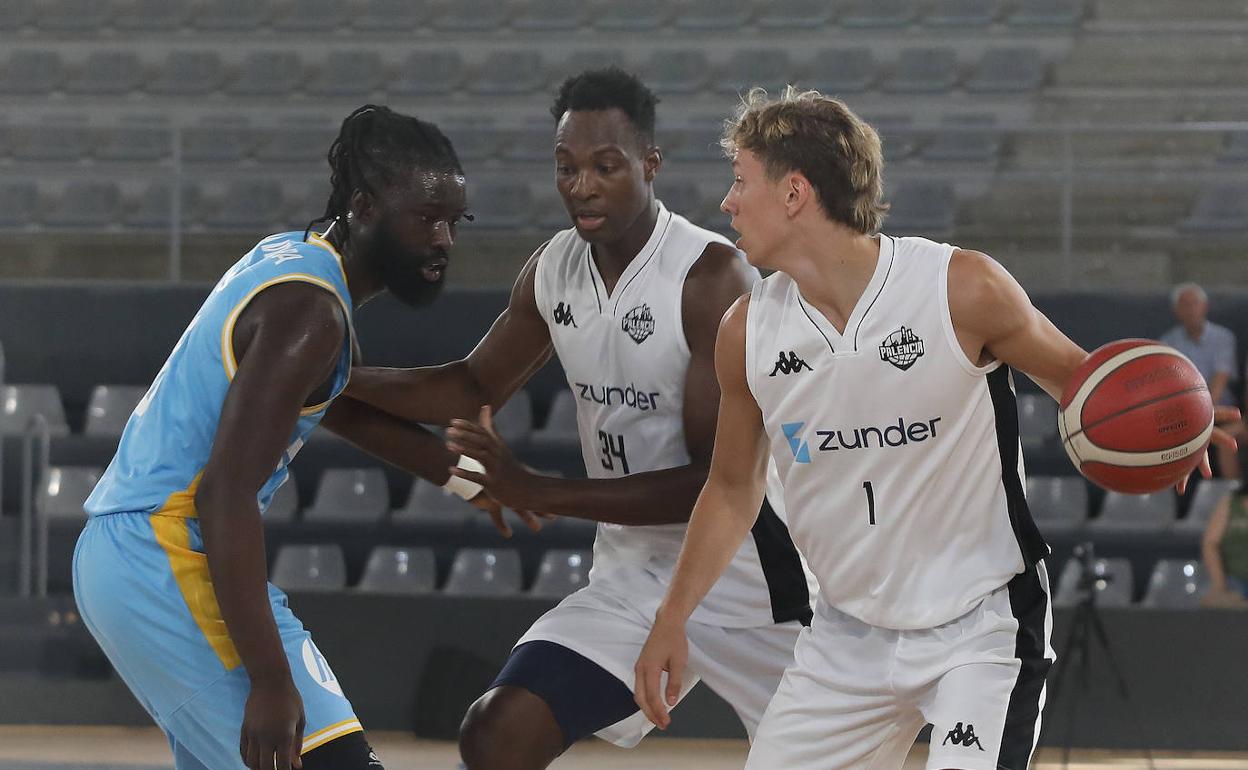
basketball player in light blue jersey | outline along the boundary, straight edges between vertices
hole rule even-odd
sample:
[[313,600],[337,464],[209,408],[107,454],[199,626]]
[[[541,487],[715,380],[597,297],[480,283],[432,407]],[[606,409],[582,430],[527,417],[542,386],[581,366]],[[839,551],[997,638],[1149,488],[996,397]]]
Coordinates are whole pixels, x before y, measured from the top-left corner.
[[74,555],[74,591],[84,621],[128,686],[169,738],[177,770],[305,768],[311,770],[381,768],[340,685],[279,589],[267,583],[262,513],[287,475],[286,467],[317,423],[435,483],[446,482],[452,458],[435,437],[340,395],[348,379],[353,357],[352,311],[385,289],[412,306],[432,301],[442,283],[458,221],[466,215],[465,177],[451,144],[434,125],[369,104],[350,114],[329,152],[333,190],[322,223],[330,222],[325,232],[287,232],[265,238],[222,277],[189,325],[125,427],[116,456],[87,502],[89,518]]

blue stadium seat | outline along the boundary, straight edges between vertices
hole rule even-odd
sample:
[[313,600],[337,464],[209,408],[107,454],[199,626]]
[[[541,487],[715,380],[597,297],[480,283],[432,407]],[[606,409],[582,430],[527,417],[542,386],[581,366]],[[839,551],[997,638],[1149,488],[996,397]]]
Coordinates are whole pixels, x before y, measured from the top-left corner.
[[479,31],[494,34],[498,30],[507,26],[511,11],[508,3],[503,0],[452,0],[444,1],[439,4],[437,12],[432,21],[435,28],[456,31]]
[[110,13],[109,3],[99,0],[41,0],[37,5],[36,25],[41,31],[62,32],[95,32],[108,25]]
[[[51,434],[55,436],[67,435],[69,431],[61,398],[58,388],[51,384],[10,384],[2,387],[3,400],[0,404],[0,435],[22,435],[29,429],[31,421],[36,415],[42,415],[47,422]],[[0,186],[0,203],[4,202],[3,191],[5,187]]]
[[384,471],[378,467],[366,468],[333,468],[325,470],[320,478],[312,505],[304,510],[303,517],[304,521],[355,523],[372,523],[384,519],[389,511],[389,490]]
[[516,551],[508,549],[489,549],[467,548],[458,551],[452,564],[449,578],[443,589],[445,594],[467,596],[514,596],[521,592],[521,576],[519,556]]
[[424,594],[436,591],[436,567],[432,548],[414,548],[391,546],[375,546],[371,552],[357,590],[361,592],[384,594]]
[[396,76],[386,83],[386,88],[389,93],[407,96],[421,96],[451,94],[458,90],[464,79],[466,72],[466,65],[460,53],[454,49],[427,49],[414,51],[407,57],[397,71]]
[[38,223],[38,214],[41,210],[38,187],[33,181],[0,181],[0,228],[11,229],[23,228]]
[[956,84],[958,77],[956,54],[952,48],[920,48],[903,50],[892,76],[885,84],[885,90],[894,93],[944,93],[950,91]]
[[332,32],[346,26],[351,5],[340,0],[291,0],[282,10],[274,21],[275,28],[285,31],[317,31]]
[[348,51],[331,51],[316,75],[308,85],[308,91],[318,96],[340,98],[367,98],[381,88],[385,73],[380,55],[372,50],[350,50]]
[[279,182],[267,179],[254,180],[242,180],[229,183],[221,200],[204,218],[206,224],[215,229],[229,231],[250,231],[263,228],[284,226],[283,215],[285,202],[282,187]]
[[592,18],[595,25],[600,29],[613,30],[631,30],[636,31],[657,30],[663,27],[672,14],[672,4],[664,0],[632,0],[626,3],[610,2],[596,7]]
[[39,515],[52,519],[65,519],[75,521],[85,521],[86,516],[83,506],[99,480],[103,469],[87,466],[50,466],[39,481],[35,502],[35,510]]
[[132,32],[174,31],[187,21],[188,7],[188,0],[126,0],[119,4],[118,10],[113,14],[112,24],[122,31]]
[[660,94],[667,93],[686,94],[699,92],[707,82],[712,68],[704,51],[696,49],[657,50],[643,65],[642,74],[647,85]]
[[994,22],[1000,13],[1000,0],[934,0],[923,21],[927,25],[942,27],[971,28],[987,26]]
[[591,5],[581,0],[528,0],[521,7],[512,24],[516,29],[537,31],[568,30],[577,29],[585,23]]
[[850,47],[825,49],[816,54],[805,83],[811,87],[833,96],[865,92],[872,87],[877,75],[877,63],[872,52],[868,47]]
[[530,93],[544,86],[546,81],[546,76],[541,54],[535,50],[513,50],[495,51],[489,54],[473,80],[469,82],[468,89],[475,94],[490,95],[509,95]]
[[194,5],[195,12],[192,18],[192,24],[196,29],[210,31],[230,31],[253,32],[266,26],[272,14],[273,4],[266,2],[255,2],[255,0],[213,0],[213,2]]
[[1015,8],[1008,18],[1008,24],[1020,26],[1075,26],[1080,22],[1085,13],[1084,0],[1018,0]]
[[148,85],[146,90],[156,94],[169,95],[195,96],[213,92],[220,86],[225,74],[220,57],[215,51],[205,50],[173,50],[158,69],[158,74]]
[[96,95],[120,96],[139,90],[144,80],[145,75],[142,63],[136,52],[124,50],[93,51],[76,75],[69,80],[65,89],[70,94],[91,96]]
[[249,52],[239,66],[235,75],[225,88],[225,92],[234,96],[271,96],[284,98],[298,91],[303,81],[304,71],[297,52],[286,50],[260,50]]
[[769,0],[761,4],[757,12],[756,23],[764,29],[817,29],[830,23],[835,10],[835,4],[824,0]]
[[973,75],[966,81],[965,88],[972,93],[1027,93],[1039,89],[1044,83],[1047,67],[1042,54],[1036,49],[1024,47],[990,48],[980,60]]
[[61,85],[65,77],[64,64],[60,53],[54,50],[26,49],[11,50],[6,60],[0,67],[0,94],[21,95],[46,95],[57,90]]
[[848,10],[840,22],[843,26],[852,28],[875,27],[903,27],[912,23],[916,18],[918,4],[910,0],[851,0]]
[[956,214],[956,201],[952,187],[948,182],[928,181],[924,182],[910,182],[899,186],[891,196],[885,196],[893,204],[885,221],[885,231],[895,235],[916,234],[938,239],[947,236],[952,229]]
[[111,181],[74,181],[69,183],[64,192],[47,214],[46,223],[53,227],[76,228],[103,228],[120,221],[121,207],[121,193],[117,182]]
[[410,2],[410,0],[365,0],[360,9],[350,17],[354,28],[374,33],[385,32],[399,34],[409,34],[419,29],[427,17],[432,4],[423,2]]
[[284,591],[331,591],[344,589],[346,585],[346,563],[341,547],[337,544],[293,545],[288,544],[281,547],[277,554],[271,573],[271,581]]
[[770,49],[747,49],[734,52],[716,74],[714,84],[719,92],[731,94],[743,94],[755,86],[761,86],[774,96],[780,94],[787,85],[801,80],[792,61],[784,49]]
[[721,30],[738,30],[748,25],[755,9],[748,0],[691,0],[677,5],[679,11],[674,23],[676,28],[698,31]]
[[1179,224],[1180,230],[1192,234],[1217,235],[1248,232],[1248,185],[1232,183],[1221,183],[1202,188],[1198,194],[1188,217]]

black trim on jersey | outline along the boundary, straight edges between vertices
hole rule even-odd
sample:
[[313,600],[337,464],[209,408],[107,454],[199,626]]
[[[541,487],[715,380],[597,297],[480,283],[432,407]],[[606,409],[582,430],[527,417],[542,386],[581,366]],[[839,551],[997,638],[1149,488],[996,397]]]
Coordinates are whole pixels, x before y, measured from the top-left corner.
[[[592,259],[592,247],[587,244],[585,252],[587,264],[587,268],[595,294],[595,296],[598,306],[598,311],[601,316],[602,310],[602,301],[598,289],[597,280],[595,276],[596,271]],[[602,290],[605,292],[605,285]]]
[[659,251],[663,243],[674,217],[669,210],[667,220],[651,252],[645,259],[645,260],[622,287],[617,286],[614,298],[613,315],[618,312],[618,308],[620,300],[626,291],[629,285],[642,273],[649,263]]
[[881,234],[881,238],[889,238],[890,246],[890,260],[885,275],[875,296],[860,318],[856,327],[853,343],[853,348],[854,352],[858,352],[858,338],[859,332],[869,313],[883,292],[895,261],[896,251],[896,243],[888,236]]
[[765,498],[757,519],[751,530],[770,597],[773,621],[779,623],[798,620],[805,626],[810,626],[813,614],[810,603],[810,594],[805,572],[799,555],[787,527],[771,507]]
[[798,305],[806,316],[811,324],[816,330],[825,340],[831,352],[835,354],[835,349],[830,340],[823,331],[820,326],[811,315],[807,308],[804,300],[798,290],[797,295]]
[[1041,716],[1041,702],[1047,674],[1054,661],[1046,657],[1047,639],[1046,621],[1049,608],[1049,598],[1038,573],[1044,567],[1040,564],[1028,567],[1025,571],[1015,576],[1007,585],[1012,614],[1018,622],[1014,654],[1021,664],[1008,704],[996,767],[1006,770],[1026,770],[1029,765]]
[[1020,446],[1020,435],[1015,394],[1011,385],[1009,367],[1003,364],[987,374],[986,379],[994,411],[994,421],[1002,471],[1002,480],[1007,500],[1008,515],[1026,566],[1031,567],[1047,556],[1050,551],[1029,510],[1022,481],[1018,469]]

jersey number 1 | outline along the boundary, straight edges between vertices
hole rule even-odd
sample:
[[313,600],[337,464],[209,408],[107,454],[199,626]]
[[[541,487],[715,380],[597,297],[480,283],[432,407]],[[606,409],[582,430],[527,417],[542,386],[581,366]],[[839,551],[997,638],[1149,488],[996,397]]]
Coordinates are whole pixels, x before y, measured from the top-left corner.
[[872,484],[870,481],[864,481],[863,486],[867,500],[869,512],[869,524],[873,526],[876,524],[875,513],[875,502]]
[[623,474],[629,475],[629,467],[626,455],[623,434],[611,434],[604,431],[599,431],[599,436],[602,455],[601,462],[604,469],[615,470],[615,463],[618,458]]

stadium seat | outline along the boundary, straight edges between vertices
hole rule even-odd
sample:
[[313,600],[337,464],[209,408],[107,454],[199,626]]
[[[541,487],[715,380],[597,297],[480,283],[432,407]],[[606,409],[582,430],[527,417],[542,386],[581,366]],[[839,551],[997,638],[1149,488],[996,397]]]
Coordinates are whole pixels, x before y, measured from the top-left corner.
[[86,124],[75,116],[67,116],[63,119],[56,117],[47,117],[37,125],[23,126],[11,130],[9,141],[13,157],[18,160],[75,163],[87,157],[91,154],[91,135]]
[[704,51],[695,49],[657,50],[643,65],[642,74],[647,85],[658,93],[673,93],[682,94],[697,93],[706,83],[712,68]]
[[949,183],[933,181],[929,182],[913,182],[900,186],[891,196],[887,196],[892,204],[885,225],[887,231],[898,235],[919,234],[934,238],[945,237],[952,229],[956,213],[956,201],[952,187]]
[[544,86],[546,78],[541,54],[535,50],[507,50],[490,52],[472,80],[468,84],[468,88],[472,93],[484,95],[510,95],[530,93]]
[[582,26],[585,22],[590,5],[582,0],[529,0],[522,5],[511,26],[521,30],[545,31],[560,30],[573,30]]
[[[146,90],[158,95],[179,96],[198,96],[213,92],[221,85],[224,75],[221,59],[215,51],[205,50],[174,50],[167,57],[157,70],[157,75],[147,86]],[[254,2],[250,5],[263,5]]]
[[494,428],[501,438],[513,447],[528,442],[532,435],[534,422],[532,400],[528,391],[521,389],[514,394],[498,411],[493,417]]
[[339,0],[295,0],[287,4],[274,20],[274,27],[279,30],[300,31],[317,31],[332,32],[346,26],[348,19],[348,13],[351,9],[350,5]]
[[[457,155],[462,162],[468,163],[488,160],[495,157],[504,138],[504,133],[489,117],[482,117],[470,122],[448,121],[439,125],[452,142]],[[476,208],[475,191],[469,206]]]
[[956,55],[952,48],[920,48],[903,50],[892,76],[885,84],[885,90],[892,93],[915,94],[933,94],[946,93],[954,87],[958,78]]
[[119,125],[96,130],[96,141],[92,151],[96,158],[107,161],[160,161],[170,156],[173,137],[169,123],[158,116],[146,117],[124,118]]
[[507,132],[507,139],[502,143],[501,156],[506,161],[521,163],[539,163],[549,166],[554,161],[554,141],[555,123],[549,119],[540,119]]
[[38,188],[33,182],[21,181],[0,181],[0,228],[22,228],[38,222],[38,214],[41,210]]
[[251,32],[266,27],[275,4],[266,2],[256,2],[252,0],[214,0],[212,2],[194,5],[195,11],[191,23],[198,30]]
[[433,592],[436,588],[436,572],[434,554],[431,548],[413,548],[389,546],[375,546],[372,550],[357,588],[360,592],[388,594],[423,594]]
[[997,17],[1000,11],[1000,0],[934,0],[924,20],[924,24],[933,26],[962,28],[981,27],[991,24]]
[[706,199],[696,183],[686,180],[676,179],[668,181],[660,180],[656,186],[656,197],[660,199],[669,210],[678,213],[696,224],[701,224],[704,219],[705,210],[709,207]]
[[271,581],[284,591],[327,591],[340,590],[346,587],[346,570],[345,559],[341,548],[338,544],[288,545],[280,547],[271,572]]
[[1079,23],[1085,13],[1084,0],[1018,0],[1013,11],[1008,18],[1008,24],[1019,26],[1073,26]]
[[331,51],[324,61],[317,74],[307,86],[308,91],[316,96],[338,98],[366,98],[380,89],[385,78],[384,68],[380,55],[373,50],[351,50],[347,51]]
[[1215,235],[1248,232],[1248,186],[1234,183],[1221,183],[1203,187],[1198,194],[1190,214],[1179,226],[1182,231],[1193,234]]
[[1161,559],[1154,566],[1141,605],[1148,608],[1171,609],[1197,609],[1209,586],[1208,576],[1201,562],[1189,560]]
[[18,49],[11,52],[0,68],[0,94],[36,96],[44,96],[57,90],[61,85],[65,77],[64,64],[60,54],[56,50]]
[[756,17],[756,24],[765,29],[817,29],[830,23],[836,4],[822,0],[770,0],[761,4]]
[[355,523],[373,523],[385,518],[389,510],[389,489],[384,471],[380,468],[333,468],[325,470],[320,478],[313,504],[304,510],[303,517],[304,521]]
[[611,66],[618,66],[627,70],[637,70],[644,71],[644,63],[639,66],[634,66],[625,52],[617,48],[596,47],[574,51],[563,60],[554,59],[550,60],[547,81],[556,88],[567,78],[585,70],[603,68]]
[[1045,445],[1057,437],[1057,404],[1049,395],[1041,393],[1024,393],[1017,396],[1017,406],[1021,441],[1024,447],[1036,447]]
[[178,28],[186,21],[188,9],[188,0],[127,0],[120,4],[112,19],[113,25],[126,32],[172,31]]
[[49,466],[39,483],[35,503],[35,509],[38,514],[51,519],[85,520],[86,516],[83,506],[102,475],[102,469],[97,467],[77,466]]
[[576,444],[579,439],[576,402],[574,394],[568,390],[560,390],[553,397],[545,424],[539,429],[533,432],[532,439],[535,444]]
[[871,87],[876,77],[877,64],[871,50],[865,47],[850,47],[825,49],[816,54],[804,84],[833,96],[865,92]]
[[1042,54],[1037,49],[1022,47],[990,48],[979,61],[975,71],[965,83],[967,91],[978,94],[1013,94],[1033,92],[1041,87],[1045,81],[1047,66]]
[[393,511],[393,522],[406,525],[429,523],[444,525],[474,526],[480,520],[484,521],[487,517],[485,513],[459,497],[424,479],[418,479],[414,481],[405,505]]
[[41,0],[35,5],[38,10],[35,20],[38,30],[57,33],[66,32],[95,32],[108,25],[110,12],[109,3],[98,0]]
[[946,128],[936,133],[931,142],[922,150],[921,157],[928,161],[991,164],[997,161],[1002,141],[1001,134],[996,128],[996,118],[992,115],[961,115],[945,121]]
[[1202,533],[1206,528],[1217,505],[1227,496],[1235,491],[1238,481],[1223,479],[1200,479],[1193,497],[1185,516],[1174,523],[1172,530],[1180,532]]
[[235,96],[262,96],[287,97],[294,92],[298,91],[303,81],[304,72],[299,56],[296,52],[287,50],[260,50],[249,52],[240,64],[234,77],[224,89],[226,93]]
[[[171,225],[172,206],[171,197],[173,188],[168,182],[158,181],[150,184],[143,190],[124,218],[128,226],[144,229],[166,229]],[[200,188],[192,183],[182,184],[181,219],[184,225],[198,220],[202,201],[202,194]]]
[[33,0],[8,0],[0,5],[0,31],[9,32],[19,30],[32,21]]
[[1221,152],[1218,157],[1219,163],[1238,164],[1248,163],[1248,131],[1235,131],[1228,134]]
[[867,120],[876,130],[880,138],[885,161],[889,164],[905,160],[915,155],[920,143],[920,133],[914,130],[912,116],[907,114],[887,114],[889,115],[872,116]]
[[498,30],[506,27],[511,10],[506,0],[443,0],[438,6],[437,12],[432,21],[434,28],[455,31],[476,31],[496,34]]
[[[13,384],[3,386],[3,435],[20,435],[26,433],[35,415],[42,415],[47,422],[51,434],[55,436],[67,435],[69,431],[60,394],[56,386],[49,384]],[[4,200],[0,196],[0,204]]]
[[64,192],[47,214],[45,221],[48,226],[70,228],[104,228],[121,220],[121,190],[115,181],[73,181],[67,185]]
[[722,124],[713,118],[704,120],[694,120],[684,125],[664,130],[658,140],[661,146],[666,145],[676,147],[675,151],[667,155],[668,159],[693,162],[724,162],[725,158],[720,142]]
[[1048,536],[1059,532],[1068,533],[1082,528],[1088,517],[1088,491],[1086,482],[1080,477],[1074,476],[1051,477],[1033,476],[1028,478],[1026,495],[1028,507],[1040,529]]
[[675,28],[695,31],[726,30],[737,30],[749,24],[754,9],[748,0],[691,0],[690,2],[677,4],[678,14],[675,20]]
[[65,89],[69,94],[90,96],[99,95],[120,96],[139,90],[143,82],[145,74],[141,60],[134,51],[123,50],[93,51],[78,71],[67,83]]
[[511,596],[521,593],[521,574],[519,557],[516,551],[508,549],[487,549],[467,548],[458,551],[451,566],[450,575],[443,590],[445,594],[467,596]]
[[[337,128],[310,118],[301,118],[257,134],[258,141],[255,152],[256,160],[267,163],[290,163],[301,164],[310,168],[319,168],[324,162],[326,153],[337,134]],[[319,208],[323,208],[323,197]]]
[[641,31],[661,29],[670,17],[672,10],[672,4],[666,0],[631,0],[627,3],[609,2],[596,7],[592,18],[596,27],[606,30],[624,30]]
[[[1125,607],[1131,604],[1134,587],[1134,581],[1129,561],[1124,558],[1098,558],[1093,561],[1094,577],[1092,587],[1096,592],[1096,605],[1103,607]],[[1076,605],[1085,595],[1079,588],[1081,563],[1077,558],[1068,559],[1060,576],[1057,593],[1053,601],[1054,605],[1066,607]]]
[[1103,503],[1099,516],[1091,520],[1089,526],[1093,531],[1138,532],[1160,532],[1173,524],[1175,519],[1175,494],[1170,490],[1164,490],[1159,492],[1142,495],[1133,495],[1116,492],[1108,492]]
[[487,229],[517,228],[529,224],[529,215],[532,209],[532,194],[528,185],[520,182],[508,182],[494,183],[482,181],[473,193],[472,210],[477,217],[473,227]]
[[273,226],[281,226],[284,212],[284,197],[281,184],[267,179],[235,181],[229,184],[221,201],[205,218],[206,224],[219,230],[250,230]]
[[786,85],[800,81],[798,73],[788,54],[782,48],[770,49],[747,49],[734,52],[723,66],[719,68],[714,80],[714,89],[727,94],[744,94],[753,87],[760,86],[773,96],[781,94]]
[[127,385],[98,385],[93,388],[88,403],[84,431],[85,435],[96,436],[120,437],[131,415],[148,390],[147,386]]
[[592,562],[592,554],[587,551],[561,550],[551,550],[544,553],[538,569],[537,577],[529,592],[530,596],[560,599],[584,587],[588,582],[588,575]]
[[[455,93],[462,83],[467,69],[465,63],[459,52],[453,49],[417,50],[409,55],[397,71],[396,76],[386,83],[386,88],[389,93],[407,96],[421,96]],[[460,147],[460,140],[458,134],[449,134],[458,152]]]
[[845,15],[840,20],[841,25],[852,28],[875,27],[904,27],[915,21],[918,4],[908,0],[852,0]]
[[400,34],[409,34],[419,29],[426,17],[432,4],[407,0],[366,0],[358,11],[352,15],[351,22],[356,29],[372,32],[384,32]]

